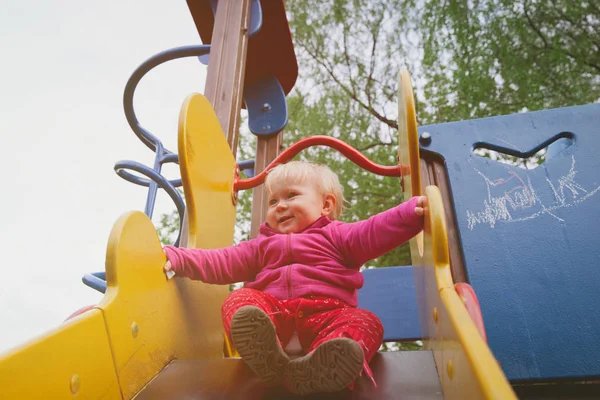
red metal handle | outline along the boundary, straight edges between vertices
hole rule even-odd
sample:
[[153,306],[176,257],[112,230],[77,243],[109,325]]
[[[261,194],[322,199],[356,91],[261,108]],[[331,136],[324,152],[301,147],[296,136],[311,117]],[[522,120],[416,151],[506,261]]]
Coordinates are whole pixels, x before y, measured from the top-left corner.
[[356,149],[341,140],[327,136],[312,136],[298,141],[285,150],[277,157],[259,174],[252,178],[246,179],[236,179],[234,183],[234,191],[245,190],[255,187],[263,183],[269,170],[280,164],[288,162],[301,151],[312,146],[323,145],[335,149],[351,161],[362,168],[373,173],[383,176],[397,177],[401,177],[401,167],[406,175],[409,171],[409,165],[403,166],[398,165],[394,166],[385,166],[374,163]]
[[455,289],[457,293],[461,298],[471,318],[475,324],[483,339],[487,344],[487,337],[484,324],[480,307],[477,297],[472,287],[467,283],[462,282],[455,284]]

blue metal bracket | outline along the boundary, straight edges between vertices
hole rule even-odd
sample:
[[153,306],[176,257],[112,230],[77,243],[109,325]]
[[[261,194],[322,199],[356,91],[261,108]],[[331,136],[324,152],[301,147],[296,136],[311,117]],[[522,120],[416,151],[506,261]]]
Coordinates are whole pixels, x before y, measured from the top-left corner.
[[254,177],[255,173],[254,166],[255,168],[255,160],[244,160],[246,161],[242,161],[238,162],[238,166],[240,170],[244,172],[248,178],[250,178]]
[[[127,120],[131,128],[141,141],[152,150],[156,152],[156,144],[160,140],[140,125],[136,116],[133,105],[133,99],[136,87],[145,74],[155,67],[168,61],[181,58],[192,57],[208,54],[210,50],[210,45],[193,45],[191,46],[184,46],[166,50],[151,57],[143,63],[133,72],[126,85],[123,97],[123,106]],[[167,149],[166,153],[171,153]]]
[[[259,32],[262,27],[263,21],[263,17],[262,8],[259,0],[252,0],[251,7],[249,38],[253,37],[253,36]],[[209,61],[209,53],[204,55],[198,56],[198,60],[204,65],[208,65]],[[210,0],[210,4],[214,15],[216,15],[216,11],[218,3],[218,0]]]
[[[170,60],[187,57],[196,57],[203,54],[208,54],[211,46],[204,45],[200,46],[188,46],[171,49],[160,53],[150,58],[140,65],[133,73],[126,84],[123,96],[123,105],[126,118],[132,130],[143,143],[155,153],[154,164],[152,168],[137,162],[126,160],[117,162],[114,167],[117,174],[124,179],[137,185],[148,187],[148,194],[144,212],[148,217],[152,218],[158,188],[163,188],[175,203],[180,219],[180,229],[174,245],[179,246],[182,224],[184,219],[185,205],[181,195],[175,188],[182,186],[181,179],[168,180],[161,173],[162,165],[168,163],[178,163],[178,155],[165,148],[160,140],[140,125],[134,110],[133,99],[136,87],[145,74],[155,67]],[[85,274],[82,279],[83,283],[103,293],[106,289],[105,272],[96,272],[89,274]],[[136,171],[148,178],[143,178],[135,175],[126,170]]]
[[[174,188],[182,186],[181,179],[168,180],[161,175],[162,165],[166,163],[178,163],[178,155],[165,148],[160,140],[140,125],[135,113],[133,105],[133,99],[136,87],[146,73],[161,64],[174,59],[189,57],[196,57],[203,54],[208,54],[210,48],[208,44],[198,46],[185,46],[164,51],[150,58],[143,63],[133,72],[126,85],[123,98],[123,105],[127,121],[134,132],[143,143],[156,153],[153,168],[131,161],[126,160],[117,162],[114,168],[117,174],[128,181],[149,188],[145,209],[147,217],[152,218],[158,187],[164,189],[174,202],[177,208],[180,219],[180,230],[174,245],[178,246],[180,240],[181,228],[184,218],[185,205],[180,193]],[[133,170],[149,178],[147,179],[136,176],[125,170]]]
[[[154,163],[152,168],[135,161],[125,160],[117,162],[114,167],[115,172],[124,179],[137,185],[148,187],[148,194],[144,212],[148,217],[152,218],[158,188],[165,190],[175,204],[180,218],[180,226],[179,233],[174,245],[178,247],[181,234],[181,228],[184,218],[185,204],[180,194],[175,188],[183,186],[181,179],[168,180],[161,173],[162,165],[168,163],[178,163],[178,155],[165,148],[160,140],[146,129],[142,127],[136,116],[133,104],[133,99],[136,87],[146,73],[161,64],[174,59],[189,57],[196,57],[208,54],[211,45],[197,45],[174,48],[157,54],[151,57],[143,63],[133,72],[126,85],[123,97],[123,105],[126,118],[132,130],[146,146],[156,153]],[[85,274],[82,279],[83,283],[103,293],[106,291],[106,278],[104,272],[96,272],[89,274]],[[254,174],[254,160],[248,160],[238,163],[239,167],[251,178]],[[134,171],[147,177],[147,179],[133,174],[127,170]],[[262,23],[261,16],[259,28]]]
[[82,279],[82,282],[86,285],[102,293],[106,293],[106,276],[105,272],[95,272],[90,274],[85,274]]
[[287,125],[288,117],[287,103],[285,94],[281,86],[275,77],[269,77],[258,81],[246,89],[244,95],[244,99],[248,113],[248,125],[251,132],[258,136],[269,136],[280,132]]

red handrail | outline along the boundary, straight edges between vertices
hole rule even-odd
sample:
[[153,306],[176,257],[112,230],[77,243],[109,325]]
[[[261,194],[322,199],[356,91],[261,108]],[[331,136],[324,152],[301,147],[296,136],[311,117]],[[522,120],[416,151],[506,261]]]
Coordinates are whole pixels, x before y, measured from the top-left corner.
[[[234,183],[234,191],[245,190],[255,187],[263,183],[269,170],[280,164],[288,162],[301,151],[309,147],[321,145],[333,148],[360,167],[368,171],[382,176],[401,177],[401,166],[385,166],[377,164],[370,160],[356,149],[341,140],[327,136],[312,136],[298,141],[285,150],[268,165],[260,174],[248,179],[236,179]],[[408,174],[409,166],[402,166],[404,175]]]

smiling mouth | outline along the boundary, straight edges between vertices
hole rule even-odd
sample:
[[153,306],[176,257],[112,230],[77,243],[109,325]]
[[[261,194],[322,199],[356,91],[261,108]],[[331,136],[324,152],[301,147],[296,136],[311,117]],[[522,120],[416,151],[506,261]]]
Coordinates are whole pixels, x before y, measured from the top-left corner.
[[287,221],[288,221],[294,217],[290,216],[285,216],[287,217],[283,217],[279,219],[278,223],[281,224]]

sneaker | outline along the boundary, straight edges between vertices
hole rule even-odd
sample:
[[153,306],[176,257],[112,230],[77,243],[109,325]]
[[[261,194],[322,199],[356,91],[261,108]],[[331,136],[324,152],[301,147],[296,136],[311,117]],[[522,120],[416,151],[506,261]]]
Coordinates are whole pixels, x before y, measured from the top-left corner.
[[289,362],[286,371],[286,376],[289,389],[296,394],[303,395],[322,392],[335,392],[350,386],[359,375],[363,367],[364,355],[361,346],[354,340],[347,338],[338,338],[320,344],[315,350],[307,355]]
[[267,384],[274,384],[281,381],[286,366],[289,362],[289,358],[282,348],[277,337],[276,330],[268,315],[258,308],[253,306],[243,306],[233,315],[230,330],[231,338],[234,345],[241,357],[256,374],[263,381]]

